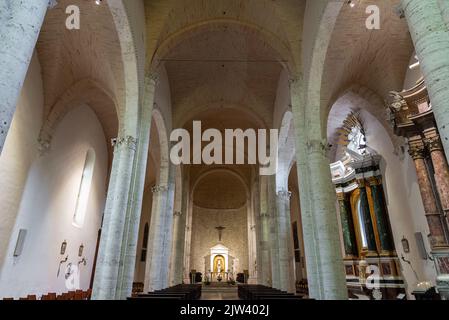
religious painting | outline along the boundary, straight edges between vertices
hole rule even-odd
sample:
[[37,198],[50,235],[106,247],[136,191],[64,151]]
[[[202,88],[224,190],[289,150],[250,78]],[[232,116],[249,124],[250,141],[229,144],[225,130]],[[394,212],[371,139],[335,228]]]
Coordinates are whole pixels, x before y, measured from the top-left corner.
[[222,255],[218,255],[214,257],[213,266],[213,272],[216,273],[220,273],[224,272],[225,264],[225,260],[223,256]]
[[392,272],[390,263],[383,263],[381,264],[382,270],[382,275],[392,275]]

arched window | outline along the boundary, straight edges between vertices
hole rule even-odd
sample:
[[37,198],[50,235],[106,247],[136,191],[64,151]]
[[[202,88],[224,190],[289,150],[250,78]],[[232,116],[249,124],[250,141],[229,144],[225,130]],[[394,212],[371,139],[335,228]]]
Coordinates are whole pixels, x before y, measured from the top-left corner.
[[144,228],[143,241],[142,246],[141,257],[140,261],[143,262],[147,261],[146,260],[147,252],[148,241],[149,233],[149,227],[148,223],[146,223]]
[[77,227],[82,228],[84,221],[90,192],[93,174],[95,162],[95,152],[93,149],[89,149],[86,154],[85,162],[84,165],[80,184],[76,202],[75,211],[73,218],[73,225]]

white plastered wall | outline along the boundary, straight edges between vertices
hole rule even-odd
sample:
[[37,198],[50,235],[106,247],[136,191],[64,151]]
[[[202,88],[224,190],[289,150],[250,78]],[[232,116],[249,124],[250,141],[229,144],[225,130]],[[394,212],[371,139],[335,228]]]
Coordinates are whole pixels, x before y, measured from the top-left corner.
[[[0,297],[18,297],[30,294],[40,295],[49,292],[67,292],[71,286],[67,286],[65,276],[66,267],[70,263],[76,266],[82,258],[78,257],[78,249],[82,243],[84,247],[83,257],[87,258],[87,266],[80,264],[80,276],[79,289],[88,289],[90,282],[98,232],[105,201],[108,154],[103,130],[93,111],[88,106],[82,105],[69,112],[57,127],[49,152],[41,156],[36,156],[29,170],[28,176],[12,234],[10,239],[0,280]],[[72,225],[78,192],[85,161],[86,153],[91,147],[95,152],[95,165],[86,213],[82,229]],[[27,233],[21,255],[15,258],[13,254],[19,229],[26,229]],[[67,249],[64,255],[60,255],[61,244],[65,239],[67,243]],[[57,276],[59,261],[68,256],[67,262],[61,265],[61,273]],[[17,125],[24,126],[26,122]],[[32,113],[26,117],[32,117]]]

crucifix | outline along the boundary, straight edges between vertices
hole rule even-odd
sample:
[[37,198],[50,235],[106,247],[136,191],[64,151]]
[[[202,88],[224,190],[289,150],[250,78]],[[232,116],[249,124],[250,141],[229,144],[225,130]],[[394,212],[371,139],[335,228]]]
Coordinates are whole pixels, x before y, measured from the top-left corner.
[[222,226],[218,226],[214,228],[217,229],[219,238],[219,242],[221,242],[222,235],[222,231],[226,228]]

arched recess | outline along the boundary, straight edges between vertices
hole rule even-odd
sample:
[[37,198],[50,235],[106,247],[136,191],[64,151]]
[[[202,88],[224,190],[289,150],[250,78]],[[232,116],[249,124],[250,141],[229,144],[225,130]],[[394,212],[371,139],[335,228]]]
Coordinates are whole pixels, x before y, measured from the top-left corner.
[[[360,95],[353,91],[349,90],[339,97],[330,110],[328,118],[328,141],[336,141],[333,148],[341,148],[337,143],[339,139],[337,129],[339,124],[341,125],[351,111],[358,112],[359,116],[363,123],[366,135],[366,144],[370,150],[380,156],[381,160],[379,165],[383,190],[395,248],[398,256],[404,255],[407,260],[411,261],[411,265],[398,261],[403,278],[407,285],[407,292],[410,296],[417,281],[416,274],[420,281],[433,278],[435,272],[432,263],[420,259],[416,252],[403,253],[401,241],[403,237],[410,239],[414,238],[414,233],[418,231],[424,234],[429,234],[414,165],[410,157],[398,152],[397,141],[391,135],[391,130],[386,129],[386,120],[379,119],[378,110],[375,99],[366,100],[366,96]],[[330,156],[332,161],[336,161],[342,154],[331,148]],[[341,238],[342,252],[344,252],[343,243],[343,238]],[[430,249],[429,242],[426,247]],[[361,89],[362,93],[367,91]]]
[[[226,217],[226,214],[232,214],[235,219],[240,216],[242,210],[246,210],[245,222],[240,218],[239,230],[246,226],[244,231],[248,238],[242,239],[238,237],[233,237],[233,242],[239,243],[243,246],[247,245],[247,249],[240,248],[240,254],[247,250],[248,261],[242,262],[240,260],[239,272],[243,272],[242,265],[247,265],[250,275],[250,279],[255,279],[256,248],[255,237],[255,229],[251,227],[255,220],[254,215],[254,209],[251,203],[251,194],[247,180],[239,171],[226,167],[217,167],[219,168],[205,169],[199,173],[196,178],[192,181],[189,196],[189,206],[186,229],[192,231],[194,227],[193,222],[195,214],[194,208],[199,208],[200,211],[209,212],[209,214],[217,215],[221,211]],[[240,200],[244,200],[236,207],[228,207],[221,209],[213,207],[208,207],[209,200],[205,202],[195,202],[195,196],[203,181],[205,181],[210,184],[208,180],[210,176],[222,177],[228,180],[230,179],[235,181],[234,190],[240,190],[244,194],[239,194]],[[191,249],[195,244],[195,240],[192,236],[192,232],[187,232],[186,241],[186,257],[184,261],[186,270],[190,270],[192,266],[192,259],[196,259],[194,264],[198,265],[198,257],[207,254],[207,248],[200,252],[200,248]],[[215,230],[214,229],[210,235],[211,246],[217,243]],[[217,216],[217,223],[220,223],[220,219],[226,219],[222,214],[221,218]],[[203,273],[209,270],[197,270]]]
[[113,96],[105,90],[97,83],[91,79],[83,79],[71,86],[57,101],[51,109],[42,126],[38,139],[41,147],[41,152],[51,147],[51,143],[55,129],[68,112],[82,104],[86,104],[90,106],[95,113],[102,126],[109,152],[109,164],[112,160],[112,150],[111,139],[117,136],[119,129],[119,121],[117,111],[117,104]]
[[327,122],[326,126],[328,143],[331,145],[329,155],[331,161],[335,161],[335,155],[338,135],[335,134],[342,122],[342,118],[348,115],[350,111],[355,111],[364,110],[368,112],[374,117],[376,118],[388,135],[394,147],[396,154],[402,156],[404,151],[401,147],[405,144],[403,139],[394,134],[392,125],[387,121],[385,108],[383,100],[373,91],[365,87],[358,84],[353,84],[348,89],[343,91],[335,101],[330,106],[326,115]]

